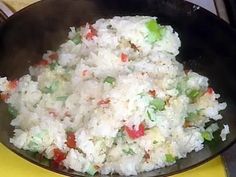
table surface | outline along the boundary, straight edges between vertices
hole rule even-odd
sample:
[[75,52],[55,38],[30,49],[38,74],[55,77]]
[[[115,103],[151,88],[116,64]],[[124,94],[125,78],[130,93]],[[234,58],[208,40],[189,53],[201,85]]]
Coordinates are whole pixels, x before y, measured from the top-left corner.
[[[0,145],[0,153],[1,159],[5,159],[0,161],[0,176],[9,177],[16,177],[14,176],[21,177],[63,177],[63,175],[60,175],[42,168],[35,165],[23,159],[12,152],[5,147],[1,144]],[[225,170],[225,166],[224,168],[223,162],[220,156],[219,156],[214,159],[198,167],[188,171],[172,176],[175,177],[206,177],[204,176],[211,177],[223,177],[227,176]],[[3,0],[3,2],[10,6],[13,10],[17,11],[38,0]],[[214,10],[211,2],[204,8],[211,10],[213,9],[214,14]],[[208,4],[206,3],[201,3],[203,4],[198,4],[203,6]],[[197,3],[197,0],[189,0],[190,1]],[[198,0],[200,3],[201,1]]]

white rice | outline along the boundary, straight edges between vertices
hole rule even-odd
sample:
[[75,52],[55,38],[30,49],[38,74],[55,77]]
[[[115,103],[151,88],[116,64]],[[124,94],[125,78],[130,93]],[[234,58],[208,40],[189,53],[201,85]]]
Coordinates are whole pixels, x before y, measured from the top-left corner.
[[[99,19],[92,27],[88,24],[77,29],[72,27],[67,40],[56,52],[57,56],[53,59],[54,52],[50,51],[43,55],[43,61],[47,61],[50,65],[30,67],[30,73],[20,78],[16,87],[12,88],[9,86],[12,82],[0,77],[0,91],[9,97],[5,100],[17,114],[11,123],[15,128],[15,134],[10,140],[17,148],[43,153],[45,157],[55,159],[54,148],[66,154],[66,158],[59,163],[78,172],[86,172],[90,174],[97,172],[102,174],[117,173],[121,175],[135,175],[140,172],[148,171],[170,165],[175,163],[177,159],[186,157],[188,152],[201,150],[204,146],[204,138],[210,141],[215,131],[219,129],[217,123],[205,128],[205,124],[211,120],[223,119],[219,111],[226,109],[226,103],[220,103],[216,100],[221,96],[209,88],[207,78],[192,71],[184,72],[183,65],[174,59],[179,52],[180,42],[178,35],[170,26],[157,26],[164,33],[152,43],[149,37],[155,33],[148,27],[148,23],[156,17],[138,16],[115,17],[111,19]],[[67,145],[67,132],[74,132],[77,147],[71,148]],[[142,132],[140,125],[145,127],[144,133],[135,138],[130,135],[127,129]],[[223,142],[229,132],[229,128],[226,124],[221,133]],[[103,82],[109,76],[112,81]],[[81,42],[75,41],[80,36]],[[162,105],[155,105],[155,101]]]

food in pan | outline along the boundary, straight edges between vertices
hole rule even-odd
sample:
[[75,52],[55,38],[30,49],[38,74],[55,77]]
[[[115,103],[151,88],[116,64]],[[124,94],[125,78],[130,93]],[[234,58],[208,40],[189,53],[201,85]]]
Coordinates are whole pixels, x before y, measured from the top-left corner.
[[57,51],[48,51],[39,63],[29,68],[29,74],[25,75],[18,80],[8,80],[4,76],[0,80],[1,97],[9,106],[9,112],[15,117],[10,124],[15,127],[14,136],[9,140],[18,148],[40,153],[57,164],[62,165],[69,169],[94,175],[96,173],[106,174],[115,173],[122,175],[135,175],[140,172],[148,171],[174,164],[178,159],[185,158],[188,152],[201,150],[204,146],[204,141],[211,141],[214,137],[214,131],[221,131],[222,141],[226,140],[226,136],[229,132],[229,126],[218,127],[217,120],[223,119],[219,111],[226,109],[226,102],[220,103],[216,100],[220,97],[208,83],[208,78],[190,70],[185,70],[182,64],[176,60],[181,43],[178,35],[171,26],[160,25],[155,17],[141,16],[125,16],[108,19],[99,19],[93,24],[88,23],[84,26],[78,28],[72,27],[69,32],[68,39]]

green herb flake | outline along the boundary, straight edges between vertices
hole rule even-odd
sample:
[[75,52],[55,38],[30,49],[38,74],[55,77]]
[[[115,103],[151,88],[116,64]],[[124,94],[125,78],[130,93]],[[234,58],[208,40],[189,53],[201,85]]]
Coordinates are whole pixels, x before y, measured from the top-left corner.
[[153,43],[162,39],[166,31],[165,27],[160,26],[155,19],[153,19],[145,23],[147,29],[148,29],[149,32],[147,38],[150,43]]
[[59,65],[58,62],[54,62],[49,65],[50,69],[51,70],[55,70],[55,68]]
[[153,122],[155,122],[157,119],[157,117],[156,117],[154,112],[152,111],[154,110],[147,110],[147,115],[149,119]]
[[40,90],[44,93],[53,93],[58,89],[59,83],[58,81],[56,81],[52,82],[52,83],[49,87],[45,87]]
[[67,96],[60,96],[55,98],[57,99],[55,100],[60,101],[64,101],[62,102],[67,101],[65,100],[69,97]]
[[176,162],[176,157],[175,157],[171,154],[166,154],[165,157],[165,161],[168,163],[172,163]]
[[201,132],[202,139],[203,138],[208,141],[210,141],[214,138],[211,132],[205,131]]
[[151,100],[150,105],[155,111],[161,111],[165,109],[165,103],[162,99],[158,98],[154,98],[156,99]]
[[16,117],[18,115],[18,111],[11,105],[9,103],[8,107],[8,111],[10,114],[11,115],[14,117]]
[[199,112],[197,111],[195,112],[191,112],[187,113],[187,115],[185,119],[185,120],[189,121],[193,121],[197,119],[199,116]]
[[132,150],[134,149],[129,148],[127,149],[122,149],[123,152],[127,155],[135,155],[136,153]]
[[74,44],[79,45],[77,44],[81,43],[81,37],[79,33],[78,32],[72,40],[74,43]]
[[104,79],[104,83],[108,83],[112,85],[114,85],[116,80],[114,77],[108,76]]
[[153,144],[157,144],[158,142],[159,141],[155,140],[154,139]]

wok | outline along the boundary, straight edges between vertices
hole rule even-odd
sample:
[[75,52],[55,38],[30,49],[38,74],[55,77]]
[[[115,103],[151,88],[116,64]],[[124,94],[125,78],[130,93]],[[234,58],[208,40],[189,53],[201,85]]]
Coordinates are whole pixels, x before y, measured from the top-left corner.
[[[217,93],[221,93],[221,99],[227,102],[228,106],[226,110],[222,112],[224,119],[218,122],[221,129],[224,124],[228,124],[231,132],[228,136],[226,141],[222,142],[218,132],[214,133],[215,139],[210,142],[205,142],[205,146],[202,151],[189,153],[187,158],[178,160],[177,163],[171,166],[140,174],[138,176],[158,176],[174,174],[194,167],[214,157],[226,149],[236,141],[236,68],[236,31],[223,21],[209,12],[197,6],[182,0],[81,0],[45,0],[34,4],[18,12],[9,18],[0,28],[0,76],[6,76],[11,79],[18,78],[28,72],[27,68],[41,59],[42,54],[48,49],[53,50],[57,49],[59,45],[65,41],[70,26],[82,26],[87,22],[93,22],[102,17],[106,18],[115,16],[134,15],[141,15],[156,16],[161,24],[170,24],[179,34],[182,44],[178,59],[184,66],[208,77],[211,85]],[[83,174],[57,167],[50,162],[42,158],[37,154],[17,149],[13,145],[9,143],[9,139],[12,135],[13,127],[10,126],[11,118],[7,111],[7,105],[0,102],[0,141],[8,148],[24,158],[34,163],[50,170],[69,175],[73,175],[86,176]]]

